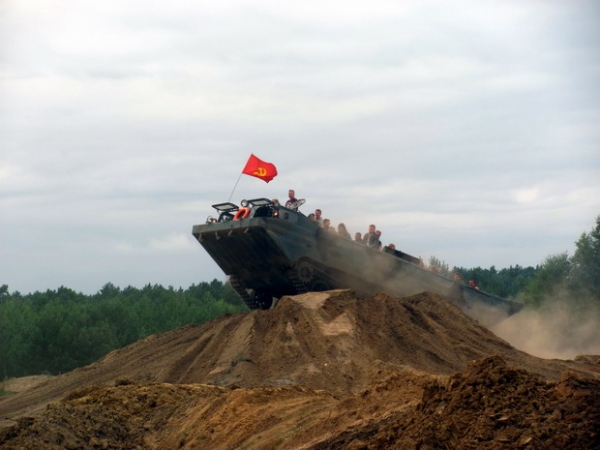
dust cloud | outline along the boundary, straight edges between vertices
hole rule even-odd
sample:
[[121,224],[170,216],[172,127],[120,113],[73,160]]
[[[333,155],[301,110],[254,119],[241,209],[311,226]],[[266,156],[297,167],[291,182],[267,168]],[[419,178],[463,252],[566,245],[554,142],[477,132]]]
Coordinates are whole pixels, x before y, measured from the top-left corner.
[[573,359],[578,355],[585,355],[600,354],[600,312],[592,308],[586,308],[585,313],[574,308],[573,303],[566,303],[564,299],[549,301],[547,305],[537,310],[527,308],[492,327],[491,331],[515,347],[532,355],[543,358]]

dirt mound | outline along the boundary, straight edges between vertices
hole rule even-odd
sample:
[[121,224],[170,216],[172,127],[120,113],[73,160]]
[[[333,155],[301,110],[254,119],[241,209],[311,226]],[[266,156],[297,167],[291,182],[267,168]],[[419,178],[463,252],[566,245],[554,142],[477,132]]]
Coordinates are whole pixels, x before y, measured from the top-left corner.
[[337,437],[311,447],[315,450],[346,448],[377,449],[451,449],[468,448],[505,449],[521,448],[526,449],[600,449],[600,380],[583,378],[568,372],[560,382],[549,383],[525,371],[509,368],[500,357],[494,356],[472,363],[465,373],[452,376],[444,383],[433,382],[425,388],[421,402],[414,408],[345,432]]
[[0,431],[0,447],[4,449],[34,448],[39,449],[129,449],[200,448],[223,449],[239,448],[252,449],[276,448],[283,449],[445,449],[480,448],[493,449],[565,449],[600,448],[600,381],[566,373],[560,382],[547,382],[525,371],[508,367],[501,357],[494,356],[472,363],[464,374],[437,377],[407,369],[395,369],[382,363],[373,371],[382,377],[356,394],[338,399],[329,393],[298,386],[228,389],[214,386],[141,383],[121,380],[113,387],[89,387],[74,391],[61,401],[52,403],[40,417],[20,419],[17,425]]
[[3,382],[0,382],[0,389],[8,393],[17,393],[26,391],[52,378],[52,375],[38,375],[34,376],[28,376],[17,378],[11,378]]
[[[273,310],[222,317],[202,326],[192,326],[150,337],[114,352],[91,365],[54,378],[30,390],[0,400],[1,426],[19,424],[3,431],[0,443],[8,448],[51,448],[57,445],[63,448],[256,448],[305,448],[347,443],[367,448],[399,432],[394,423],[412,429],[416,440],[420,435],[417,429],[430,430],[431,440],[447,438],[451,431],[453,448],[472,445],[466,436],[475,423],[494,425],[493,431],[481,429],[480,434],[491,442],[520,442],[543,442],[538,435],[511,434],[498,436],[495,431],[524,417],[525,423],[532,418],[512,413],[511,418],[500,420],[501,406],[517,383],[528,386],[514,395],[527,397],[529,390],[540,396],[547,381],[557,382],[567,369],[575,381],[599,375],[592,357],[579,362],[540,359],[516,350],[438,295],[426,293],[400,299],[381,294],[367,300],[358,300],[349,290],[284,297]],[[588,398],[579,388],[573,388],[570,396],[597,402],[598,385],[590,381]],[[496,362],[467,366],[472,362],[497,354],[515,370]],[[466,391],[458,393],[464,384],[478,391],[471,403],[457,406],[458,400],[467,399]],[[554,413],[553,402],[539,398],[545,406],[541,416]],[[464,406],[463,423],[447,411]],[[564,411],[584,411],[576,401]],[[445,378],[470,367],[465,375],[454,375],[446,386]],[[492,375],[509,369],[518,375]],[[490,402],[484,409],[474,399]],[[567,390],[558,386],[551,388],[566,395]],[[524,383],[528,376],[538,384]],[[405,443],[391,440],[402,449]],[[436,421],[427,425],[426,417]]]
[[[238,448],[242,444],[248,448],[264,448],[267,435],[275,436],[273,443],[286,434],[290,425],[297,431],[308,425],[316,426],[323,413],[336,402],[331,395],[324,391],[315,392],[301,387],[264,388],[231,390],[213,386],[197,385],[149,384],[130,383],[108,388],[91,387],[76,391],[59,402],[51,404],[41,417],[21,419],[17,426],[0,431],[0,447],[4,449],[32,448],[91,449],[102,448],[119,449],[142,448],[160,449],[179,448]],[[299,416],[306,417],[301,426],[296,422]]]

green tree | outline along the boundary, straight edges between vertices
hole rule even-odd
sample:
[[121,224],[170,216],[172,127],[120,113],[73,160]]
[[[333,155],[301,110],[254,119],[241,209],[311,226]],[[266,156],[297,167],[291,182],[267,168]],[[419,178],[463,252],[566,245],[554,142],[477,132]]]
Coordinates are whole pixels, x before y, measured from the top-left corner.
[[591,297],[600,303],[600,215],[596,219],[596,226],[588,233],[583,233],[576,243],[576,250],[572,258],[572,273],[571,288],[575,293]]
[[432,255],[429,259],[429,267],[430,269],[439,273],[444,276],[450,276],[451,274],[450,268],[448,264],[445,262],[440,260],[436,257]]
[[31,375],[47,372],[55,374],[68,371],[95,361],[114,349],[123,347],[151,334],[170,330],[189,324],[201,324],[218,316],[246,310],[246,306],[237,306],[224,300],[229,293],[225,291],[223,282],[215,281],[193,286],[187,290],[148,284],[141,289],[129,286],[122,290],[111,283],[105,284],[98,293],[92,296],[83,295],[63,286],[56,290],[49,290],[23,296],[18,293],[10,295],[7,287],[0,291],[0,360],[0,375],[6,377]]
[[107,299],[116,297],[120,292],[120,288],[119,288],[112,283],[111,284],[110,282],[105,284],[97,294],[97,297],[100,298]]
[[534,307],[538,307],[548,299],[553,298],[562,297],[564,293],[572,272],[572,264],[567,252],[558,254],[547,257],[543,264],[537,268],[535,277],[532,280],[526,287],[520,298],[524,303]]

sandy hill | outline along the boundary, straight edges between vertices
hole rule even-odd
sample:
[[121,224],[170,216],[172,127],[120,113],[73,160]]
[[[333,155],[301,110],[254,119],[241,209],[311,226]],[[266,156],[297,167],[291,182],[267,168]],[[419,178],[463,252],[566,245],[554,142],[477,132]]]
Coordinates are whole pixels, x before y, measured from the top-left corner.
[[[549,415],[556,415],[555,433],[573,415],[579,415],[578,427],[564,428],[578,444],[599,442],[598,421],[590,422],[587,417],[600,418],[600,368],[593,363],[539,359],[515,349],[442,298],[429,292],[397,300],[382,293],[368,300],[358,300],[349,290],[284,297],[274,309],[222,317],[202,326],[190,326],[150,337],[111,353],[94,364],[54,378],[35,387],[0,401],[0,426],[14,425],[0,434],[2,448],[108,448],[374,448],[414,448],[424,444],[422,430],[428,429],[431,448],[439,437],[462,448],[476,438],[468,434],[479,424],[479,442],[492,442],[498,448],[514,443],[526,448],[546,448],[545,432],[533,433],[530,426],[515,427],[519,410],[524,419],[546,423]],[[543,412],[526,413],[532,396],[542,406]],[[484,407],[490,423],[478,423]],[[471,411],[458,421],[460,408]],[[473,385],[483,385],[475,395]],[[567,439],[561,448],[571,448]],[[562,404],[577,396],[567,407]],[[502,410],[516,408],[511,414]],[[410,428],[412,434],[399,431]]]

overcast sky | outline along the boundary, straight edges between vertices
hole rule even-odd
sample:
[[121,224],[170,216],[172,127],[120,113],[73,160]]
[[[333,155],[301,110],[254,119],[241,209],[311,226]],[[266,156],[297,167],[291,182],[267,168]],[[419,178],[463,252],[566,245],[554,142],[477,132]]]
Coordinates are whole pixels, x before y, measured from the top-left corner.
[[[304,214],[320,207],[334,225],[343,220],[353,234],[375,223],[382,232],[382,240],[426,261],[433,255],[453,266],[495,268],[541,264],[548,255],[575,251],[574,241],[593,228],[600,209],[600,7],[597,1],[302,1],[169,1],[4,0],[0,5],[0,283],[24,293],[65,286],[91,295],[109,281],[121,287],[160,284],[177,288],[226,277],[191,235],[191,228],[213,213],[211,205],[228,200],[239,178],[231,201],[257,197],[286,198],[288,188],[295,188],[299,198],[305,198]],[[270,184],[240,173],[250,153],[277,166],[279,174]]]

